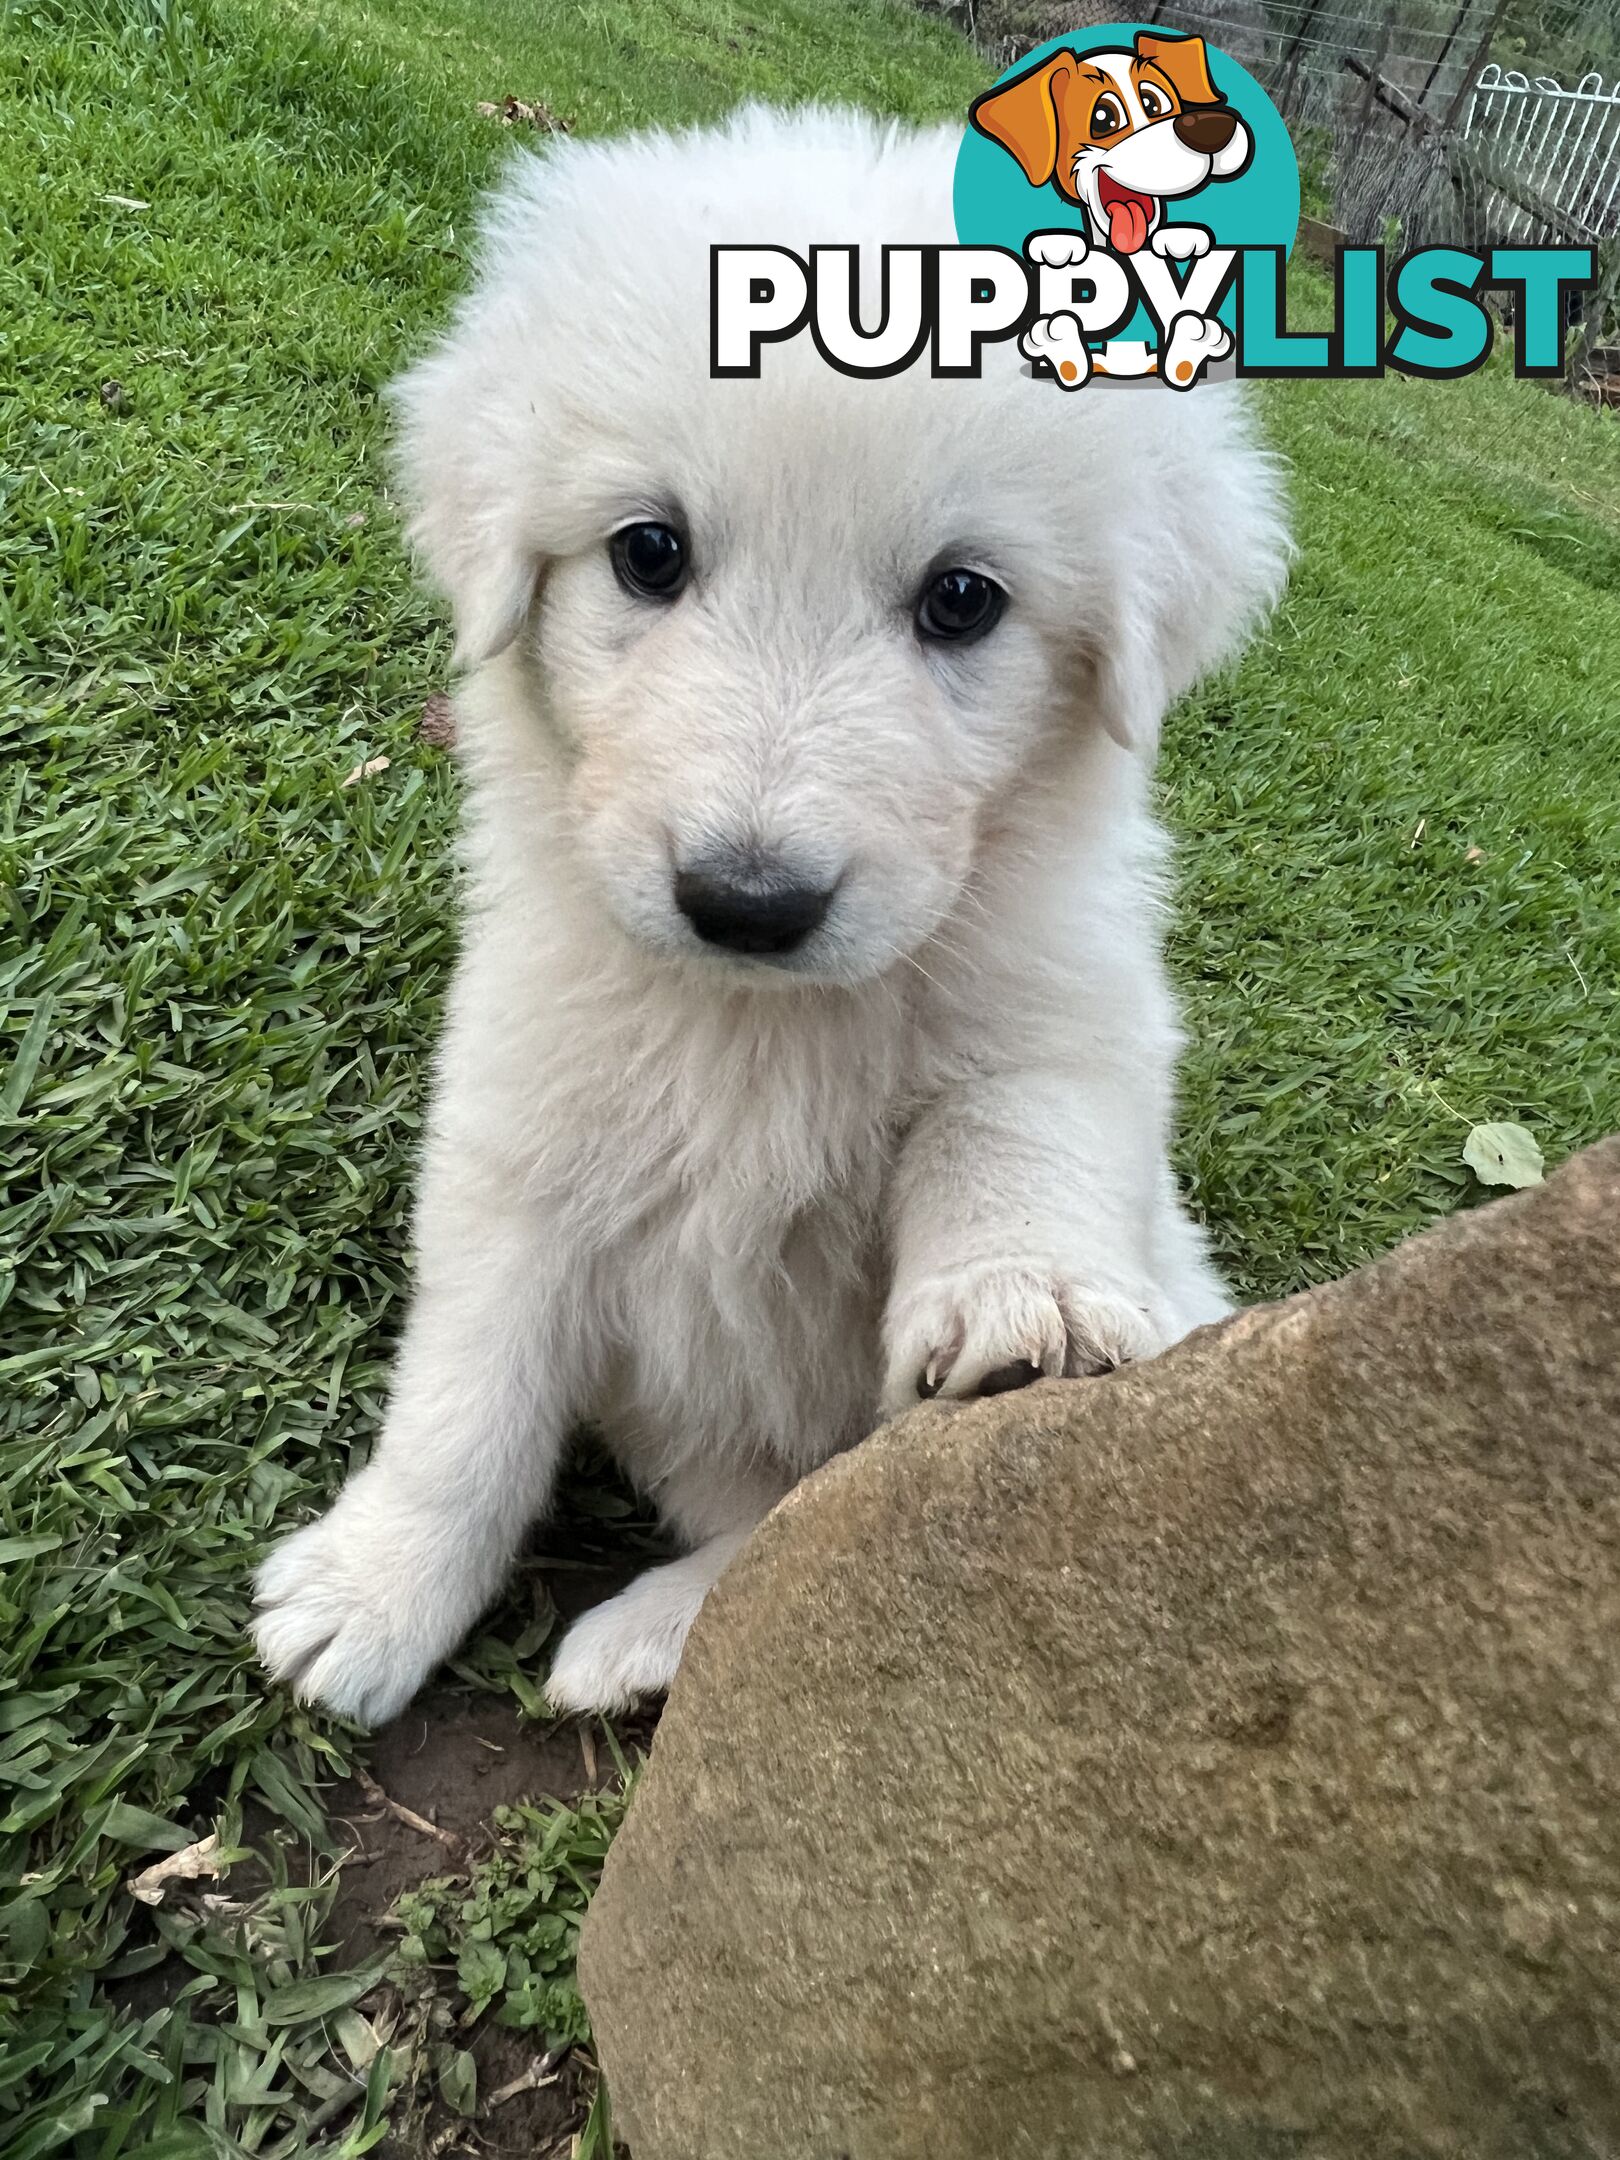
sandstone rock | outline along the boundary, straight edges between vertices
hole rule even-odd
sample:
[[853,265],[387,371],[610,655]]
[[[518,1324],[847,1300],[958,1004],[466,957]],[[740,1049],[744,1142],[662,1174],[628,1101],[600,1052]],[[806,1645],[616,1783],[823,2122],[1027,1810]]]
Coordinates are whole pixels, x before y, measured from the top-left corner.
[[1458,1217],[1342,1284],[1243,1315],[1143,1368],[908,1417],[810,1480],[765,1525],[706,1606],[586,1932],[581,1972],[621,2126],[638,2160],[1408,2160],[1597,2160],[1620,2149],[1620,1142],[1582,1155],[1542,1189]]

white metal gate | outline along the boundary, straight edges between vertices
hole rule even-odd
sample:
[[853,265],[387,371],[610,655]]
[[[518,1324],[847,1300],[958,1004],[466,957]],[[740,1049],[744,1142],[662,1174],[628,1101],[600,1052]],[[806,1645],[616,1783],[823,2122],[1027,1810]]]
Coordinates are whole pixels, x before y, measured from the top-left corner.
[[1482,70],[1464,122],[1464,135],[1488,151],[1502,178],[1498,182],[1504,240],[1526,240],[1548,229],[1560,237],[1588,243],[1614,234],[1620,221],[1620,78],[1606,89],[1599,73],[1589,73],[1572,90],[1547,77],[1530,78],[1492,63]]

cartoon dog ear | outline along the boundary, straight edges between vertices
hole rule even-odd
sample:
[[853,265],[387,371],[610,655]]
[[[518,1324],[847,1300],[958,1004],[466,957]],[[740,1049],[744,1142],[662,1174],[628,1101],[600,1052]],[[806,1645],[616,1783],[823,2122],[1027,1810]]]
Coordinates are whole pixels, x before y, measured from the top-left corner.
[[1139,33],[1135,40],[1135,53],[1139,60],[1152,62],[1169,80],[1182,102],[1188,105],[1207,105],[1225,102],[1210,75],[1205,40],[1195,35],[1165,37],[1150,33]]
[[511,438],[514,408],[526,415],[528,407],[512,397],[500,371],[500,347],[482,336],[469,308],[438,350],[414,366],[389,389],[397,425],[395,464],[411,512],[407,530],[435,584],[451,601],[456,635],[454,659],[457,666],[474,667],[504,651],[523,626],[539,581],[542,560],[525,527],[522,475],[529,445]]
[[1075,73],[1075,56],[1064,51],[1008,83],[981,95],[969,107],[970,124],[1014,156],[1031,185],[1041,187],[1051,181],[1056,171],[1060,147],[1059,121],[1056,101],[1059,90]]

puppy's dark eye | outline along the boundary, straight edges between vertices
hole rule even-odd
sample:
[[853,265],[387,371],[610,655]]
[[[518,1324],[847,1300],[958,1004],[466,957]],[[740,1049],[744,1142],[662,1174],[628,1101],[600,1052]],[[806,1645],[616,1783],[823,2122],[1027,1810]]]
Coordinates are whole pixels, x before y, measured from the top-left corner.
[[679,531],[667,524],[648,521],[625,526],[611,537],[610,554],[615,573],[625,590],[640,597],[667,599],[675,597],[686,583],[689,566],[687,546]]
[[1006,597],[1001,587],[983,574],[962,568],[950,568],[936,575],[920,594],[915,617],[919,634],[930,640],[959,642],[985,635],[1000,617]]
[[1100,139],[1119,132],[1126,124],[1124,111],[1118,100],[1108,94],[1098,99],[1093,111],[1090,127],[1090,133],[1093,139]]
[[1139,86],[1139,95],[1145,114],[1151,119],[1161,117],[1170,110],[1169,100],[1152,85],[1144,84]]

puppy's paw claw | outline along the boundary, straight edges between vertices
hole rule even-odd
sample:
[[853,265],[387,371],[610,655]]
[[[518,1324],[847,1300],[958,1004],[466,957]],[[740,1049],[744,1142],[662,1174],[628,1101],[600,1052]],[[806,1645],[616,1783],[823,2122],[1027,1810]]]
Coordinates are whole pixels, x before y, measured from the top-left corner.
[[1169,1343],[1171,1331],[1150,1300],[1085,1286],[1040,1263],[988,1263],[924,1283],[891,1306],[885,1329],[887,1352],[883,1410],[890,1416],[924,1398],[956,1399],[1009,1391],[1044,1376],[1081,1377],[1154,1355]]
[[397,1556],[359,1544],[330,1515],[298,1531],[274,1549],[255,1577],[253,1635],[260,1659],[272,1677],[290,1687],[299,1700],[320,1703],[332,1712],[368,1727],[383,1723],[402,1711],[450,1646],[424,1626],[424,1590]]
[[587,1613],[568,1630],[556,1654],[545,1684],[546,1699],[556,1714],[591,1713],[610,1715],[626,1711],[643,1699],[666,1693],[678,1669],[686,1626],[671,1626],[665,1616],[635,1612],[632,1591]]

